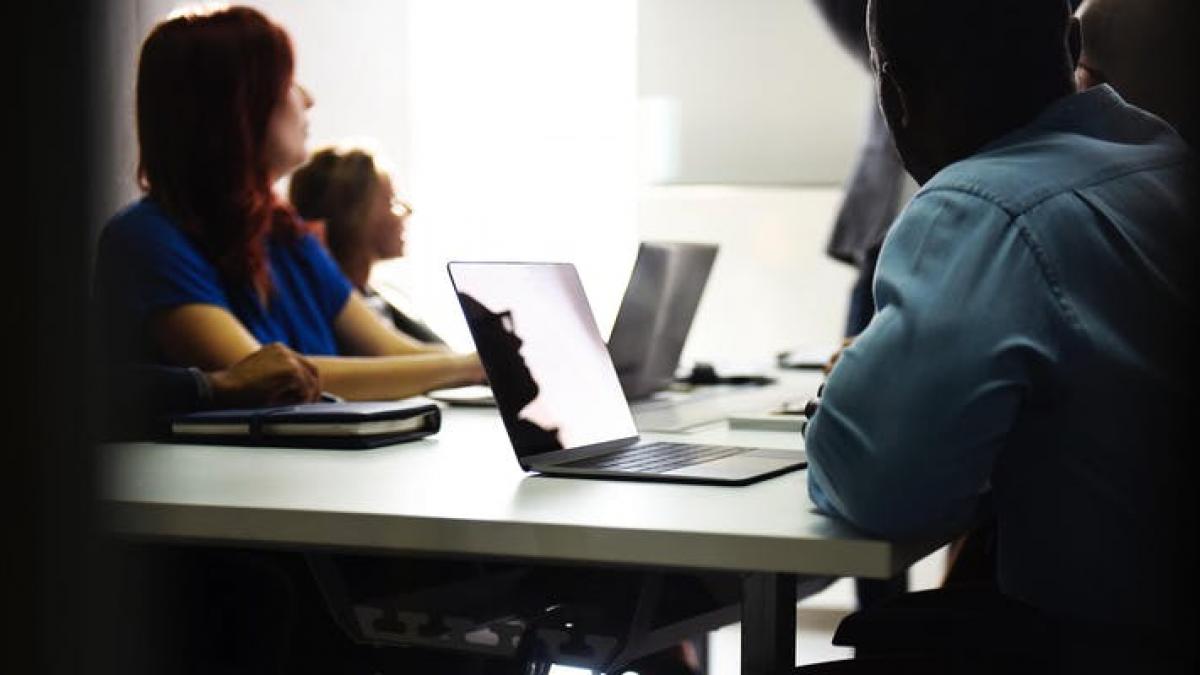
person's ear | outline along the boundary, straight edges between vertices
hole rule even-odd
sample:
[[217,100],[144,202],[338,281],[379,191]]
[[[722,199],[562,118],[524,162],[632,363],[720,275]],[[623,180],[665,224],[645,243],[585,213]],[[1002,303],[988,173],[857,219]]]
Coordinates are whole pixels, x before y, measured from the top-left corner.
[[1072,16],[1069,21],[1067,37],[1067,44],[1069,52],[1071,69],[1075,69],[1079,64],[1082,51],[1082,32],[1081,23],[1077,16]]
[[880,107],[890,127],[902,129],[908,127],[910,121],[909,114],[909,107],[905,92],[894,76],[894,69],[889,62],[885,61],[880,66],[877,73]]

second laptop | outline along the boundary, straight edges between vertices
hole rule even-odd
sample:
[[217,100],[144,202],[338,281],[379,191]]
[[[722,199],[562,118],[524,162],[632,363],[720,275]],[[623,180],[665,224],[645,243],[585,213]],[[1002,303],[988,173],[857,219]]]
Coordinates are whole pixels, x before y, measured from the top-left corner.
[[551,475],[742,485],[804,467],[806,458],[800,451],[644,441],[638,435],[609,353],[598,329],[574,266],[566,263],[495,263],[457,262],[447,267],[518,461],[525,470]]

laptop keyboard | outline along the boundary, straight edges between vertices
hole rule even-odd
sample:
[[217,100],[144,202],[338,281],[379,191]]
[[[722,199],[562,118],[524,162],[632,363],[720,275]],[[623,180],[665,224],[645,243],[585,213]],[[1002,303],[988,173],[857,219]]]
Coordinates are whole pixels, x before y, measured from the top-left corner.
[[560,465],[566,467],[600,469],[647,473],[662,473],[684,467],[691,466],[720,459],[745,452],[748,448],[666,442],[653,442],[626,448],[614,453],[578,460]]

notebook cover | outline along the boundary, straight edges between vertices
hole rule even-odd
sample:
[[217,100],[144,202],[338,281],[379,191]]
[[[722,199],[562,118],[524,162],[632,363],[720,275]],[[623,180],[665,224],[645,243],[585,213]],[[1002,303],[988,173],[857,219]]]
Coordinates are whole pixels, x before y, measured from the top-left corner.
[[[397,401],[371,402],[324,402],[267,408],[206,411],[173,416],[169,419],[168,430],[176,423],[199,424],[249,424],[249,430],[243,434],[170,433],[171,438],[193,442],[232,445],[350,449],[366,449],[417,439],[436,433],[440,429],[441,415],[438,406],[424,397]],[[340,425],[412,418],[424,417],[424,424],[418,429],[369,435],[284,435],[276,436],[262,433],[262,424],[311,424],[318,427],[330,424]]]

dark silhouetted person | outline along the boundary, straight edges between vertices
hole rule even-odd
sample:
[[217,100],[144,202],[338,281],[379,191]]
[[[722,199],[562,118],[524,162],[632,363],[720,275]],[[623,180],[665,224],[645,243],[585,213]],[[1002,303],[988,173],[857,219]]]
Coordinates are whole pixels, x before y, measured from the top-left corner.
[[148,438],[164,430],[158,426],[167,415],[206,409],[237,408],[283,405],[316,401],[320,393],[318,370],[311,362],[279,343],[271,343],[226,369],[206,373],[198,369],[135,363],[115,367],[108,373],[105,399],[108,405],[102,436],[109,439]]
[[[844,335],[849,340],[865,329],[875,312],[873,292],[875,266],[884,237],[899,210],[906,175],[877,102],[871,100],[868,128],[852,173],[844,187],[844,195],[827,248],[827,253],[835,259],[855,266],[860,272],[850,293]],[[857,62],[869,70],[870,53],[866,33],[866,16],[867,0],[813,0],[836,38]],[[861,609],[906,592],[908,587],[907,570],[888,580],[855,579],[856,598]]]
[[[835,259],[856,266],[860,273],[852,289],[844,334],[848,337],[856,336],[863,330],[874,314],[873,285],[875,266],[884,237],[899,210],[905,179],[904,169],[896,152],[891,136],[877,103],[872,102],[868,112],[868,128],[852,173],[844,187],[844,195],[827,248],[827,253]],[[870,68],[865,23],[867,0],[813,0],[834,35],[851,56],[865,68]]]
[[830,672],[1194,672],[1195,505],[1185,418],[1194,407],[1194,383],[1188,377],[1197,325],[1192,281],[1197,253],[1194,202],[1195,159],[1179,135],[1159,118],[1128,104],[1108,85],[1075,93],[1074,73],[1080,34],[1065,0],[870,0],[867,29],[881,106],[906,169],[922,187],[890,229],[876,271],[876,316],[834,366],[806,433],[809,492],[819,509],[892,541],[949,538],[983,514],[996,520],[994,583],[911,594],[844,620],[834,641],[856,646],[860,661]]
[[522,455],[563,449],[556,429],[546,429],[520,416],[520,412],[538,397],[539,387],[520,352],[523,342],[513,329],[511,314],[507,311],[498,313],[493,312],[469,295],[459,292],[458,296],[478,350],[487,362],[488,375],[493,388],[503,392],[506,400],[513,400],[516,404],[499,406],[503,421],[517,452]]

